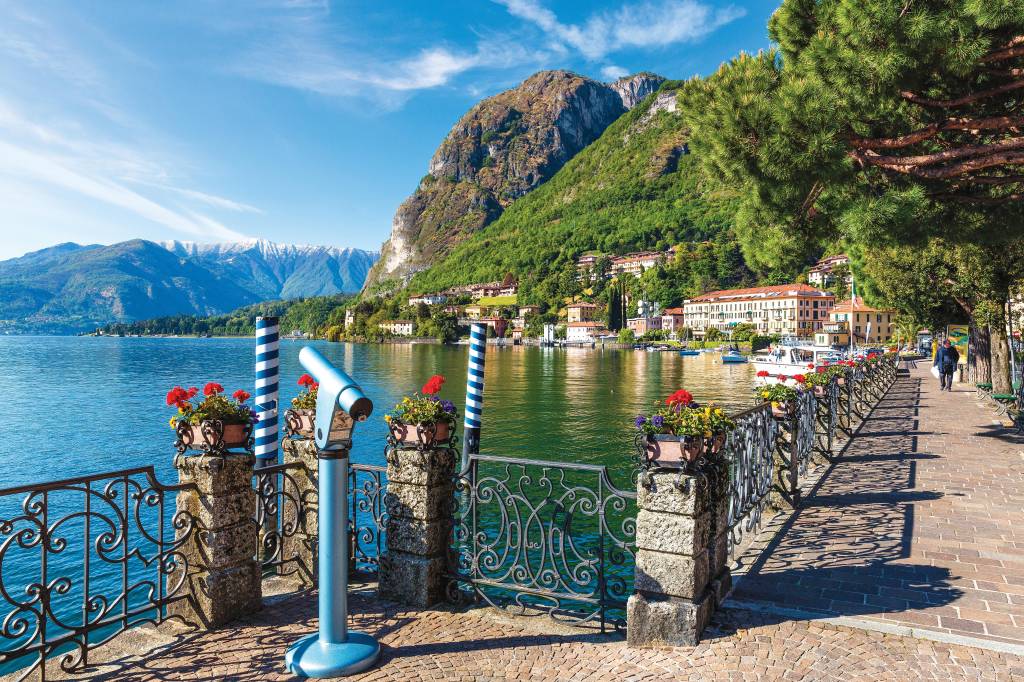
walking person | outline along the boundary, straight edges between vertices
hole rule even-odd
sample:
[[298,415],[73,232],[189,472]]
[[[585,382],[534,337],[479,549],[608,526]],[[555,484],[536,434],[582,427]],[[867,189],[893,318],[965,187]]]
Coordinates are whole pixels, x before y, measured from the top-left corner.
[[959,353],[951,344],[949,340],[945,339],[937,351],[934,362],[934,366],[938,368],[940,383],[940,390],[951,391],[953,376],[959,361]]

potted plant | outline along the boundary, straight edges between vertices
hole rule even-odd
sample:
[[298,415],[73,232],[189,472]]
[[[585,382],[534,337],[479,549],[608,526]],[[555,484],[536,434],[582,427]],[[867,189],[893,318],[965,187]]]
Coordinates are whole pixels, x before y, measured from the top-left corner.
[[180,453],[191,448],[207,451],[221,452],[236,448],[249,448],[253,425],[256,420],[256,412],[246,404],[251,395],[241,389],[234,392],[230,398],[224,395],[224,387],[217,382],[209,382],[204,386],[201,399],[197,387],[183,388],[177,385],[166,394],[167,405],[175,407],[179,413],[170,419],[170,426],[177,434],[177,445]]
[[440,375],[434,375],[423,386],[420,393],[405,397],[397,404],[392,412],[384,417],[392,437],[395,443],[427,448],[450,443],[455,431],[456,413],[454,405],[451,401],[441,399],[437,396],[446,379]]
[[638,437],[641,452],[647,467],[681,468],[698,460],[702,454],[717,454],[725,444],[725,431],[734,427],[734,423],[726,417],[721,409],[713,404],[705,407],[695,406],[690,392],[681,389],[666,398],[663,405],[659,403],[651,415],[638,415],[633,424],[641,433]]
[[312,438],[314,430],[316,401],[319,384],[308,374],[302,374],[296,383],[303,388],[300,392],[291,402],[291,408],[285,414],[285,420],[286,430],[289,435],[295,435],[305,438]]
[[831,374],[825,371],[826,367],[819,367],[816,372],[806,375],[803,383],[805,387],[813,390],[816,397],[824,397],[828,386],[832,378]]
[[770,403],[773,416],[777,418],[785,418],[789,416],[794,408],[797,395],[795,389],[782,383],[767,385],[756,387],[754,390],[755,397],[762,401]]

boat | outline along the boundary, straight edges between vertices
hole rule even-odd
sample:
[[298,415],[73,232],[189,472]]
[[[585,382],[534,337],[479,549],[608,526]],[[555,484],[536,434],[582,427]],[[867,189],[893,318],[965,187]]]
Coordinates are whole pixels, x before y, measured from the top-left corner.
[[722,354],[721,360],[723,364],[734,364],[747,363],[749,359],[737,350],[728,350]]
[[789,377],[814,371],[818,367],[837,362],[843,359],[843,354],[830,346],[818,346],[799,342],[792,339],[784,339],[781,343],[772,346],[765,352],[759,352],[753,356],[753,363],[757,372],[768,372],[765,383],[776,383],[781,376],[783,380]]
[[678,351],[680,356],[698,356],[702,353],[698,350],[694,349],[689,349],[685,348]]

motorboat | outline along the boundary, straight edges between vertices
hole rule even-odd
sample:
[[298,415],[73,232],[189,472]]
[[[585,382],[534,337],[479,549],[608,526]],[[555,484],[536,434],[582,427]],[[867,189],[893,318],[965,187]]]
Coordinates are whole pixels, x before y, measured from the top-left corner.
[[721,358],[722,364],[739,364],[748,362],[748,358],[740,353],[739,351],[734,349],[735,350],[729,350],[723,353]]
[[701,354],[700,350],[684,348],[678,351],[680,356],[698,356]]
[[775,383],[779,377],[787,378],[815,371],[817,367],[835,363],[843,359],[843,354],[830,346],[821,346],[784,341],[778,345],[774,345],[767,350],[754,355],[753,363],[757,372],[767,372],[766,383]]

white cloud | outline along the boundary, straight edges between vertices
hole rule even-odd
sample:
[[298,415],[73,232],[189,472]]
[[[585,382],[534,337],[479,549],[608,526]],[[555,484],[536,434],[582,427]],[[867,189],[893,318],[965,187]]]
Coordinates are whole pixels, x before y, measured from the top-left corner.
[[617,65],[607,65],[601,69],[602,76],[609,81],[613,81],[623,77],[629,74],[629,71]]
[[575,49],[588,59],[598,60],[611,53],[627,48],[641,48],[662,47],[676,43],[697,41],[725,24],[745,15],[745,9],[732,6],[717,10],[696,0],[665,0],[624,5],[616,10],[592,15],[582,24],[566,24],[559,21],[555,13],[543,6],[539,0],[493,0],[507,8],[510,14],[533,23],[553,40]]

